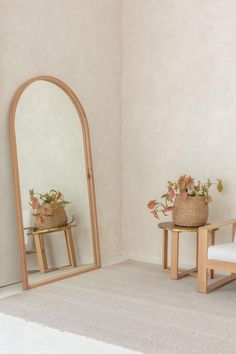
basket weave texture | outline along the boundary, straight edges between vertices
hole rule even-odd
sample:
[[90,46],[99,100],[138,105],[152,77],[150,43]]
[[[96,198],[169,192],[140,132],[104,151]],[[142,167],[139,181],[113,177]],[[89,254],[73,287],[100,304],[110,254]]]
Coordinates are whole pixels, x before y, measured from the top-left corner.
[[66,212],[64,207],[60,206],[56,206],[58,207],[52,209],[50,215],[45,215],[44,213],[45,220],[42,224],[35,216],[35,227],[39,229],[45,229],[61,227],[67,225],[68,220]]
[[177,195],[174,202],[174,208],[172,212],[172,218],[175,225],[192,227],[196,227],[205,225],[207,221],[208,217],[208,206],[202,196],[194,197],[196,196],[188,196],[186,200],[182,200],[179,195]]

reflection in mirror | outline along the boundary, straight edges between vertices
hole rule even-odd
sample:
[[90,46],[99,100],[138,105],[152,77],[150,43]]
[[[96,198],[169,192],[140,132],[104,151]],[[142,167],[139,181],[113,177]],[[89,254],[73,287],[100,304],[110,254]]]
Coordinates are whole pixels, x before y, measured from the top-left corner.
[[91,160],[89,139],[85,114],[80,103],[69,88],[58,80],[52,78],[48,79],[38,78],[25,83],[25,87],[19,89],[12,104],[11,120],[15,122],[15,137],[11,130],[13,163],[19,228],[21,236],[22,264],[25,282],[24,287],[25,289],[54,280],[96,268],[100,265],[98,243],[96,213]]

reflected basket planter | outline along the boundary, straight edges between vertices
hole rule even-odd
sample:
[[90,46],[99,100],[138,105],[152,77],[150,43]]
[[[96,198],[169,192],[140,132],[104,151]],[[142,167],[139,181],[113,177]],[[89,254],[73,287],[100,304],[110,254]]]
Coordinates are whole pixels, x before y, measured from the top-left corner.
[[[96,269],[101,266],[94,180],[89,125],[85,110],[79,99],[70,87],[56,77],[40,75],[21,83],[12,99],[10,109],[10,138],[14,179],[14,186],[18,227],[23,289],[26,290],[71,276]],[[50,203],[66,205],[71,202],[71,210],[82,213],[87,216],[84,227],[73,235],[71,228],[75,226],[72,222],[74,218],[68,223],[66,212],[70,215],[70,210],[62,208],[55,209],[52,215],[46,215],[45,209],[40,209],[43,204],[48,208]],[[34,242],[37,254],[32,259],[31,252],[34,248],[26,249],[25,242],[25,235],[29,235]],[[71,196],[72,200],[67,202],[58,190],[47,188],[64,186],[66,193]],[[63,231],[53,237],[53,248],[47,240],[49,234],[59,231]],[[38,215],[27,220],[23,214],[25,209],[29,209],[29,214]],[[79,251],[78,257],[85,260],[83,264],[76,265],[76,256]],[[73,251],[72,245],[74,237],[79,246]],[[26,200],[27,188],[30,188],[29,205]],[[30,270],[46,272],[45,277]],[[73,271],[65,271],[65,267],[76,267]],[[46,255],[48,246],[50,248],[48,253],[49,259],[48,265]],[[24,149],[26,142],[29,149]],[[63,254],[63,247],[65,251],[66,259]],[[46,153],[41,153],[43,147]]]
[[189,196],[184,200],[181,199],[179,195],[176,195],[174,202],[174,207],[172,213],[172,217],[174,224],[180,226],[193,227],[197,227],[202,226],[206,224],[208,219],[208,207],[203,196]]
[[[35,215],[35,227],[39,229],[45,229],[56,228],[61,227],[67,225],[68,221],[68,218],[64,207],[60,206],[50,209],[50,212],[44,213],[43,213],[44,219],[44,220],[42,223]],[[45,208],[45,206],[42,206],[42,212],[43,212],[43,208]]]

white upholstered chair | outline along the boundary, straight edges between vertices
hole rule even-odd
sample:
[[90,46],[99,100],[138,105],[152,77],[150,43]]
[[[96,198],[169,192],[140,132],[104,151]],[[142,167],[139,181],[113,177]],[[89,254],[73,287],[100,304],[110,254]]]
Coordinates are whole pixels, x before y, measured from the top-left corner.
[[[235,237],[236,225],[236,219],[232,219],[220,222],[209,225],[204,226],[199,229],[198,258],[198,291],[201,293],[207,293],[236,279],[236,241]],[[214,245],[215,232],[216,230],[227,225],[232,225],[232,242]],[[224,272],[228,272],[231,274],[224,277],[217,281],[215,281],[208,285],[208,279],[209,271],[211,272],[212,278],[214,270]]]

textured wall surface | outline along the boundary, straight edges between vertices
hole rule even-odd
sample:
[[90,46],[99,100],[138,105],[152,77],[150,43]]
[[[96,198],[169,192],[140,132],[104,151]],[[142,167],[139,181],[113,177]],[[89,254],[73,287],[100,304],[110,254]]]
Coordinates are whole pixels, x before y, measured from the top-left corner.
[[[0,136],[0,152],[1,175],[0,194],[4,200],[1,204],[0,220],[2,227],[0,242],[0,284],[19,279],[17,240],[9,150],[8,127],[8,113],[10,101],[17,86],[30,77],[42,74],[54,75],[68,83],[81,99],[89,119],[93,153],[102,258],[120,253],[120,225],[122,225],[122,248],[125,255],[156,262],[161,258],[161,233],[146,207],[147,200],[161,196],[167,180],[177,178],[180,174],[188,173],[197,178],[222,177],[225,182],[224,196],[213,193],[214,202],[210,207],[210,220],[236,216],[236,195],[233,188],[235,177],[236,80],[236,51],[235,47],[236,27],[236,6],[234,0],[123,0],[77,0],[60,1],[1,0],[0,39],[1,43],[0,74],[1,85],[0,106],[1,123]],[[182,244],[182,263],[191,263],[194,252],[193,237],[185,237]],[[120,100],[121,76],[122,80],[122,134],[121,129]],[[122,136],[122,180],[120,173],[121,159],[120,140]],[[121,42],[121,25],[123,21],[123,42]],[[122,198],[122,219],[119,205]]]
[[29,0],[13,0],[9,1],[1,0],[0,23],[0,79],[1,83],[0,106],[1,125],[0,134],[0,159],[1,173],[0,194],[2,199],[0,215],[1,230],[0,239],[0,286],[20,279],[17,232],[11,169],[8,123],[9,105],[15,91],[20,84],[31,77],[39,75],[49,75],[57,77],[67,83],[79,97],[87,113],[90,129],[94,166],[94,171],[101,250],[102,258],[120,253],[120,186],[120,106],[121,52],[121,6],[120,1],[114,0],[67,0],[43,0],[38,2]]
[[[236,1],[204,0],[155,0],[151,1],[141,0],[123,1],[123,70],[122,156],[123,160],[122,179],[122,238],[124,254],[157,262],[161,257],[161,231],[157,229],[156,220],[152,219],[146,207],[147,200],[161,197],[167,181],[185,173],[190,174],[199,179],[222,177],[225,182],[225,190],[224,195],[213,194],[214,203],[210,205],[210,220],[235,217],[236,213],[236,194],[234,189],[236,172],[235,162],[236,144],[235,134],[236,128],[236,49],[235,45],[236,29]],[[193,237],[185,235],[181,241],[182,253],[182,263],[192,263],[194,248]],[[162,222],[171,218],[162,219]]]

